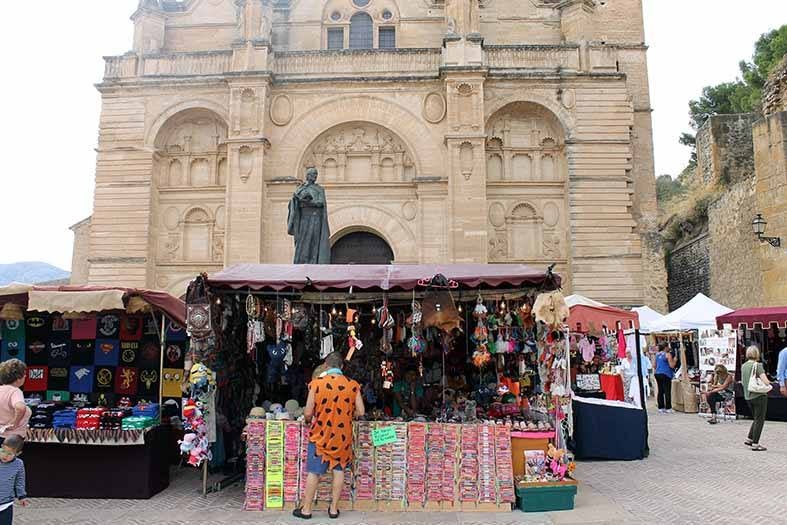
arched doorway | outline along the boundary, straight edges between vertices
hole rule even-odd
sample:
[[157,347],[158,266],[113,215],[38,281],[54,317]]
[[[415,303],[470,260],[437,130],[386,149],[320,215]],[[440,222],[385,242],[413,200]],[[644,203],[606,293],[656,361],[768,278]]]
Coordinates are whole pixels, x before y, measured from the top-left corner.
[[364,231],[350,232],[338,239],[333,245],[331,249],[331,264],[390,264],[394,259],[394,255],[393,251],[389,245],[384,239],[373,233]]

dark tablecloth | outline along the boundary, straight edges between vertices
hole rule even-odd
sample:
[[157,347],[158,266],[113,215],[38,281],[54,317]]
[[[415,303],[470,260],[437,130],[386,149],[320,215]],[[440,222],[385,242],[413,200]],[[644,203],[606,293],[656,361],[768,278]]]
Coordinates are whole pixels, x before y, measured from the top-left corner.
[[644,410],[639,409],[600,405],[584,402],[576,398],[573,402],[574,438],[574,452],[577,459],[631,460],[644,459],[647,445],[646,430],[646,416]]
[[[781,395],[777,385],[768,393],[768,403],[766,415],[766,420],[773,421],[780,421],[787,422],[787,398]],[[736,383],[736,414],[751,418],[752,414],[748,404],[743,396],[742,384]]]
[[25,445],[23,458],[26,466],[27,490],[29,497],[124,499],[149,499],[169,486],[171,427],[161,426],[146,432],[144,445],[80,445],[30,442]]

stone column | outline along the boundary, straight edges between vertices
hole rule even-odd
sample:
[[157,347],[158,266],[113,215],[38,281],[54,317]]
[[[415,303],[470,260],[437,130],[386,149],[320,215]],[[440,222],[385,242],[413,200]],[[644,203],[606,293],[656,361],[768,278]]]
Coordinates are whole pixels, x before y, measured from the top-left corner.
[[[226,236],[224,254],[224,264],[229,265],[244,262],[260,262],[263,257],[262,251],[263,241],[263,205],[265,201],[264,164],[265,153],[270,145],[264,135],[264,112],[270,80],[255,78],[254,80],[240,78],[230,83],[230,134],[228,140],[228,166],[226,204]],[[245,97],[245,101],[240,101],[240,97]]]

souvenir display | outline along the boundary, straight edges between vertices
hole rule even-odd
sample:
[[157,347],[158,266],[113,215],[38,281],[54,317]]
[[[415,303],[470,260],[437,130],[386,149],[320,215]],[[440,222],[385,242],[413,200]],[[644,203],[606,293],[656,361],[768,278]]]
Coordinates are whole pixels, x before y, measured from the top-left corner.
[[355,496],[356,500],[373,500],[375,495],[375,469],[374,460],[375,452],[372,442],[371,431],[372,433],[372,423],[366,422],[358,422],[356,428],[355,449],[355,475],[356,479],[355,490]]
[[266,430],[266,454],[265,459],[266,463],[265,478],[266,482],[265,499],[265,507],[271,509],[282,508],[284,503],[283,495],[284,457],[284,422],[272,421],[268,423]]
[[265,433],[266,425],[263,420],[248,420],[244,434],[246,442],[246,473],[245,502],[244,509],[249,510],[263,510],[264,506],[265,476],[265,452],[266,438]]
[[299,457],[301,449],[301,425],[295,422],[285,422],[284,459],[284,477],[283,481],[284,499],[284,503],[296,503],[299,499],[299,468],[300,464]]

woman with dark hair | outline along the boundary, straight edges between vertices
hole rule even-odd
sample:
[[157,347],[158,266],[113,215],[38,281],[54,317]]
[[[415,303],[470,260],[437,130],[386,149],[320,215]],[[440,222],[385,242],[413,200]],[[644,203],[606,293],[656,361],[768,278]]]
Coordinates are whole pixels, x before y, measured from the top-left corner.
[[29,420],[31,416],[31,412],[24,402],[24,395],[21,389],[27,374],[27,366],[18,359],[11,359],[0,364],[0,437],[3,441],[13,435],[25,437]]
[[671,390],[672,380],[674,376],[674,370],[677,364],[677,360],[672,353],[667,351],[667,345],[664,343],[660,343],[658,352],[656,355],[656,362],[655,377],[657,382],[658,390],[657,398],[658,408],[660,413],[672,413],[671,394]]

